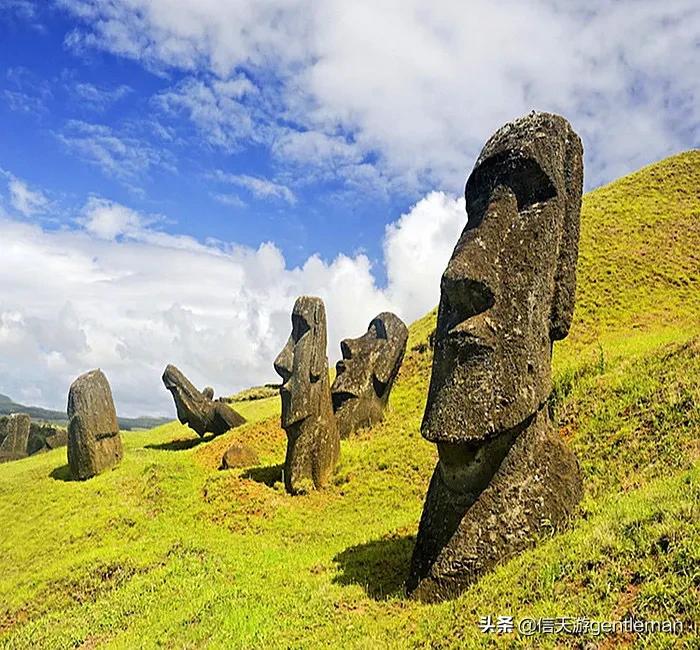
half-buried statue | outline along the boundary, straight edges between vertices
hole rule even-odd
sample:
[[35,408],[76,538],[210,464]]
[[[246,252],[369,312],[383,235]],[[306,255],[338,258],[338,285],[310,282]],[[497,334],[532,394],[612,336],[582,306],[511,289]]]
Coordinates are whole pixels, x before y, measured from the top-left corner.
[[321,298],[302,296],[296,300],[292,314],[292,332],[285,346],[274,362],[274,368],[283,380],[280,390],[281,400],[281,425],[286,431],[288,440],[284,471],[285,489],[293,495],[314,488],[321,488],[328,482],[338,460],[340,449],[340,440],[332,408],[328,374],[326,319],[325,308]]
[[373,319],[364,335],[355,339],[344,339],[341,343],[342,359],[336,365],[336,378],[331,388],[333,407],[340,435],[344,439],[349,437],[352,432],[359,428],[369,426],[382,420],[387,402],[395,379],[403,361],[408,334],[408,329],[401,319],[389,312],[383,312]]
[[216,435],[220,435],[246,422],[245,418],[221,401],[213,401],[214,393],[213,388],[207,387],[201,392],[190,382],[178,368],[173,365],[169,364],[164,371],[162,378],[164,385],[172,394],[175,404],[178,418],[181,423],[190,427],[202,438],[207,432]]
[[551,390],[552,343],[567,336],[573,312],[583,170],[581,141],[564,118],[546,113],[533,113],[499,129],[485,145],[465,186],[467,223],[442,278],[431,381],[422,427],[423,437],[436,444],[439,456],[425,502],[407,586],[415,598],[431,601],[454,596],[484,572],[533,544],[542,529],[563,525],[582,496],[579,465],[550,422],[546,403]]

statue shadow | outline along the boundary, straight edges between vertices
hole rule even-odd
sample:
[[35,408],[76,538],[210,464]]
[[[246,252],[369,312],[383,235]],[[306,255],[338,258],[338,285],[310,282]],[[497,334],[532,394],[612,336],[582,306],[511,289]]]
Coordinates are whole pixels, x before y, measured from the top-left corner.
[[71,482],[75,480],[72,475],[68,464],[57,467],[52,470],[49,475],[51,479],[67,482]]
[[369,597],[375,600],[386,600],[393,597],[405,597],[405,581],[409,572],[411,557],[415,542],[415,536],[407,535],[405,536],[395,536],[350,547],[336,555],[333,559],[338,565],[340,573],[333,578],[333,583],[345,586],[357,584],[363,587]]
[[178,439],[164,443],[143,445],[145,449],[150,449],[168,451],[181,451],[191,449],[201,444],[209,442],[215,439],[218,436],[212,435],[208,435],[201,438]]
[[242,477],[248,479],[273,487],[275,483],[283,480],[283,464],[277,464],[277,465],[254,467],[246,470],[242,475]]

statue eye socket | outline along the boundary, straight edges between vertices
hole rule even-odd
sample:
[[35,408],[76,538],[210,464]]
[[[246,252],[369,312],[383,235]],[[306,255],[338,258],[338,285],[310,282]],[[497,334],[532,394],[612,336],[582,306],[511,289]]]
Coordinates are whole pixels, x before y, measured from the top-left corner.
[[388,336],[386,328],[383,322],[379,319],[374,319],[370,326],[370,331],[372,331],[377,339],[388,339]]
[[509,153],[495,155],[481,163],[470,175],[465,188],[466,207],[468,215],[467,230],[478,227],[483,219],[494,191],[500,185],[510,189],[515,195],[520,213],[533,204],[547,201],[557,196],[557,190],[549,176],[536,160],[526,157],[514,157]]
[[310,327],[306,320],[301,316],[293,313],[292,318],[292,338],[295,344],[302,338],[304,334],[310,330]]

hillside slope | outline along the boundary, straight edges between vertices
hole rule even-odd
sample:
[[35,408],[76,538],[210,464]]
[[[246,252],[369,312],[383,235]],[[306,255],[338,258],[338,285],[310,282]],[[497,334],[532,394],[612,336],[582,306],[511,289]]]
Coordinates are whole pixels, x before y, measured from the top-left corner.
[[[447,604],[425,605],[406,600],[402,591],[423,500],[437,455],[419,433],[431,363],[429,336],[435,324],[435,311],[411,325],[407,355],[385,421],[343,445],[341,462],[331,488],[299,498],[286,495],[280,481],[286,438],[278,423],[279,399],[270,398],[236,404],[249,423],[227,435],[203,443],[178,423],[124,435],[125,461],[113,471],[84,483],[69,482],[64,449],[0,467],[0,646],[13,648],[132,647],[438,647],[471,648],[495,642],[505,647],[581,647],[581,639],[571,636],[484,635],[476,625],[480,616],[555,617],[678,619],[685,627],[680,635],[608,637],[603,647],[662,647],[697,640],[689,627],[700,620],[700,266],[700,152],[694,151],[658,163],[584,197],[578,303],[571,337],[555,347],[555,389],[551,401],[561,432],[579,457],[585,477],[585,496],[572,528],[510,561]],[[234,441],[243,441],[259,451],[261,466],[237,471],[218,471],[221,454]]]

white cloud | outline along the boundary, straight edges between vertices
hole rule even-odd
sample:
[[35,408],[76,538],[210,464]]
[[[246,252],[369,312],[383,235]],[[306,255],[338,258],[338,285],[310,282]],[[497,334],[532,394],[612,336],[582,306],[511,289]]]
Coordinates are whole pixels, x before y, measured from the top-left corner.
[[119,411],[126,415],[174,412],[159,378],[166,363],[176,363],[198,386],[212,384],[219,395],[276,378],[271,363],[289,334],[291,308],[298,294],[320,295],[327,305],[330,361],[338,359],[340,339],[361,334],[373,316],[389,308],[408,321],[430,309],[439,297],[439,278],[465,218],[462,200],[452,199],[441,193],[432,193],[387,229],[385,248],[389,283],[386,289],[377,288],[369,259],[363,255],[337,257],[329,263],[313,255],[300,267],[288,269],[281,251],[271,242],[254,249],[234,244],[204,244],[189,237],[173,235],[157,230],[162,217],[143,215],[117,203],[92,196],[77,219],[78,229],[47,230],[0,215],[0,236],[4,253],[0,276],[0,391],[18,399],[62,409],[71,380],[87,369],[101,366],[110,380]]
[[118,134],[111,127],[77,120],[70,120],[63,131],[57,134],[57,138],[69,149],[73,151],[87,161],[99,167],[107,176],[130,182],[136,181],[145,173],[156,167],[174,171],[172,156],[164,149],[158,150],[142,140],[129,136]]
[[123,84],[113,88],[103,88],[87,82],[79,82],[69,87],[69,91],[74,94],[82,106],[88,106],[93,109],[98,110],[103,110],[107,107],[123,98],[133,91],[129,86]]
[[265,178],[256,177],[244,174],[229,174],[218,170],[215,177],[220,181],[242,187],[251,192],[255,197],[262,198],[279,198],[291,204],[296,203],[296,196],[288,187],[284,185]]
[[26,217],[44,213],[49,205],[49,201],[45,195],[39,189],[30,189],[28,185],[22,180],[9,173],[0,170],[0,173],[8,178],[8,188],[12,207]]
[[[695,0],[678,0],[672,3],[594,0],[585,4],[560,0],[463,2],[440,0],[428,6],[419,0],[372,2],[281,0],[265,3],[204,0],[115,0],[107,4],[84,0],[63,0],[63,5],[86,21],[73,37],[90,47],[101,47],[159,68],[179,67],[195,76],[173,91],[196,124],[209,128],[213,142],[238,147],[244,139],[262,143],[293,159],[307,155],[321,143],[337,155],[357,161],[369,158],[381,177],[401,187],[426,188],[440,186],[456,192],[482,144],[503,123],[532,109],[561,111],[582,134],[586,148],[588,185],[596,184],[681,149],[696,145],[700,136],[700,105],[696,72],[700,34],[700,7]],[[266,92],[251,105],[236,94],[214,89],[216,80],[239,80],[240,70],[250,70]],[[279,143],[292,124],[303,135],[300,142]],[[338,167],[339,173],[357,174],[354,164]]]

